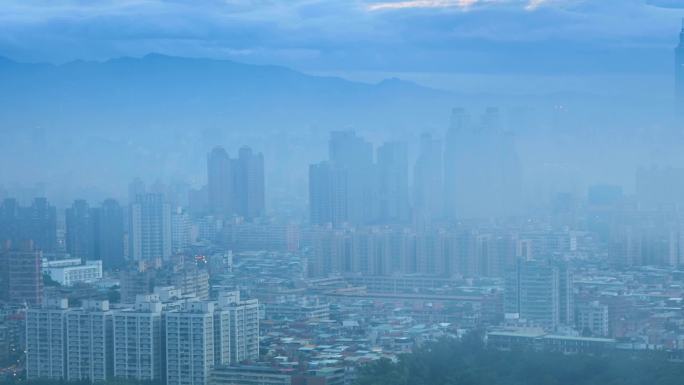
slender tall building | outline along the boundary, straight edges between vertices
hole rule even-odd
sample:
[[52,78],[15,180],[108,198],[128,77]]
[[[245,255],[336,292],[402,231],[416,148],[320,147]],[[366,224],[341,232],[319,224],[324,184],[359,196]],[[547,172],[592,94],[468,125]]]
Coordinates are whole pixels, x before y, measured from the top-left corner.
[[682,29],[680,32],[679,43],[675,50],[675,90],[676,112],[679,116],[684,116],[684,21],[683,19]]
[[45,252],[51,252],[57,250],[57,218],[55,206],[50,205],[46,198],[35,198],[31,206],[26,209],[23,218],[24,233],[21,240],[32,240],[36,249],[39,249]]
[[172,237],[171,214],[170,205],[164,201],[163,195],[159,194],[148,193],[136,196],[136,201],[131,205],[129,219],[130,223],[129,228],[129,239],[130,255],[132,259],[137,261],[142,260],[166,259],[172,255]]
[[444,208],[445,216],[452,218],[463,215],[459,202],[462,201],[465,195],[464,188],[471,187],[473,178],[471,174],[477,174],[480,167],[474,160],[470,152],[477,151],[476,147],[471,144],[472,128],[471,130],[470,115],[462,108],[454,108],[452,112],[450,126],[445,139],[444,156]]
[[409,192],[408,169],[408,145],[404,142],[387,142],[378,148],[377,153],[377,178],[378,186],[377,191],[378,221],[381,223],[399,223],[406,222],[409,217]]
[[19,304],[27,304],[33,306],[42,304],[43,290],[42,259],[42,251],[34,249],[32,241],[26,241],[19,247],[13,249],[7,245],[5,250],[0,250],[0,299],[10,303]]
[[373,163],[373,147],[371,143],[364,140],[353,131],[335,131],[331,133],[329,144],[329,159],[332,164],[345,170],[347,174],[347,204],[348,219],[351,224],[358,225],[368,224],[376,219],[375,183],[374,176],[375,167]]
[[128,203],[131,204],[135,201],[137,196],[144,194],[148,191],[145,184],[140,178],[136,178],[128,184]]
[[174,253],[178,253],[184,250],[190,245],[191,237],[191,230],[192,224],[188,212],[181,207],[177,207],[172,214],[172,247]]
[[20,242],[21,234],[21,212],[19,204],[16,199],[10,198],[5,198],[0,206],[0,246],[6,242],[16,243]]
[[116,200],[108,199],[103,202],[101,207],[95,210],[93,215],[95,224],[94,228],[95,236],[95,254],[97,258],[102,260],[104,267],[108,269],[122,267],[125,265],[124,254],[124,214],[123,209]]
[[245,146],[239,149],[238,159],[233,161],[233,189],[232,193],[234,201],[233,206],[235,212],[244,218],[251,219],[263,216],[265,211],[264,162],[262,153],[254,153],[251,148]]
[[208,154],[207,161],[208,193],[209,209],[214,215],[230,215],[233,211],[232,203],[233,197],[233,180],[231,162],[229,155],[223,147],[216,147]]
[[348,193],[348,182],[346,169],[337,166],[330,162],[321,162],[321,163],[309,165],[309,198],[310,224],[319,225],[331,224],[336,227],[341,225],[349,220],[348,204],[349,200]]
[[443,195],[444,191],[443,180],[443,172],[442,145],[441,141],[435,140],[430,134],[426,133],[420,137],[420,151],[414,167],[413,190],[413,200],[416,219],[428,220],[443,216]]
[[90,260],[95,258],[95,244],[94,223],[92,215],[93,212],[85,200],[75,200],[71,207],[67,209],[65,214],[66,224],[66,250],[74,257]]

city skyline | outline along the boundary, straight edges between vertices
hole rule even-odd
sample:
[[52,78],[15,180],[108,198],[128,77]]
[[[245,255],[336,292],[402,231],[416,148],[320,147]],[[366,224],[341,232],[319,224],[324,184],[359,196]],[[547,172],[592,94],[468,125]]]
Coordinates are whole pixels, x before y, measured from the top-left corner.
[[684,370],[684,2],[675,0],[9,0],[0,3],[0,383],[15,385],[377,385],[573,384],[680,385]]

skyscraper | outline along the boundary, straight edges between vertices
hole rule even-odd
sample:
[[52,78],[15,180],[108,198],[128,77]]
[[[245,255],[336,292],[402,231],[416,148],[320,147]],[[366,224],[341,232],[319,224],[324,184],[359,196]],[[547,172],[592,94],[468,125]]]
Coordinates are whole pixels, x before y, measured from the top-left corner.
[[408,165],[408,145],[404,142],[387,142],[378,148],[377,153],[377,178],[378,186],[377,191],[378,221],[382,223],[399,223],[407,221],[409,216],[409,196]]
[[454,218],[458,215],[463,215],[458,203],[464,197],[463,187],[473,183],[471,174],[478,174],[476,170],[480,165],[472,160],[468,161],[468,152],[476,151],[475,146],[470,145],[472,133],[470,120],[470,116],[463,108],[454,108],[452,112],[450,126],[446,135],[444,151],[444,207],[445,217]]
[[25,241],[32,241],[35,248],[47,252],[51,252],[57,250],[57,217],[55,207],[50,205],[45,198],[35,198],[30,207],[21,207],[15,199],[7,199],[4,200],[0,208],[0,242],[9,241],[14,244],[17,245]]
[[66,250],[74,257],[85,259],[91,259],[95,258],[95,240],[93,212],[85,200],[75,200],[71,207],[67,209],[65,214],[66,224]]
[[164,201],[164,197],[160,194],[147,193],[136,196],[136,201],[131,205],[129,218],[130,222],[129,229],[129,239],[130,255],[132,259],[137,261],[142,260],[166,259],[172,255],[172,243],[171,212],[169,204]]
[[209,208],[212,213],[216,215],[228,215],[232,213],[232,202],[233,178],[232,173],[231,160],[228,154],[223,147],[216,147],[208,154],[207,161],[208,192]]
[[675,93],[676,111],[679,116],[684,116],[684,20],[681,29],[679,39],[679,43],[675,50]]
[[424,133],[420,139],[420,151],[414,167],[413,188],[413,194],[414,214],[420,220],[437,218],[443,215],[443,174],[442,143],[432,138],[430,134]]
[[373,147],[371,143],[364,140],[353,131],[332,131],[329,142],[329,160],[334,166],[345,170],[347,177],[347,206],[348,220],[351,224],[358,225],[367,224],[376,219],[375,182],[375,168],[373,162]]
[[31,238],[25,237],[34,241],[34,246],[39,249],[46,252],[55,251],[57,247],[57,237],[56,233],[57,225],[57,218],[55,206],[50,205],[46,198],[35,198],[29,210],[28,219]]
[[310,223],[317,225],[331,224],[336,227],[348,221],[349,220],[348,203],[349,199],[348,194],[348,175],[346,170],[337,166],[331,162],[321,162],[321,163],[309,165],[309,199]]
[[95,224],[94,228],[95,238],[95,254],[97,258],[101,259],[105,268],[116,268],[121,267],[125,264],[124,255],[124,214],[123,209],[116,200],[108,199],[103,202],[101,207],[95,210],[93,215]]
[[135,202],[137,196],[144,194],[148,191],[145,184],[140,178],[136,178],[128,184],[128,204]]
[[500,113],[497,108],[489,107],[478,122],[472,122],[469,115],[464,109],[455,108],[452,113],[451,126],[447,133],[444,150],[444,200],[445,214],[451,218],[464,218],[505,216],[517,214],[520,207],[521,191],[521,174],[520,165],[512,134],[502,129]]
[[191,226],[190,217],[186,211],[179,206],[172,214],[172,244],[173,252],[177,253],[182,251],[190,245],[191,231]]
[[32,241],[26,241],[21,245],[14,248],[8,243],[4,246],[5,250],[0,250],[0,299],[15,304],[27,304],[32,306],[41,305],[43,296],[43,278],[41,269],[42,265],[42,251],[34,249]]
[[17,243],[21,241],[21,236],[22,228],[20,207],[16,199],[5,198],[0,206],[0,244],[3,244],[8,241],[12,243]]
[[259,153],[255,154],[251,148],[245,146],[239,149],[238,159],[233,161],[233,189],[232,194],[234,198],[234,209],[237,214],[247,219],[251,219],[263,216],[265,210],[264,171],[264,163],[263,154]]

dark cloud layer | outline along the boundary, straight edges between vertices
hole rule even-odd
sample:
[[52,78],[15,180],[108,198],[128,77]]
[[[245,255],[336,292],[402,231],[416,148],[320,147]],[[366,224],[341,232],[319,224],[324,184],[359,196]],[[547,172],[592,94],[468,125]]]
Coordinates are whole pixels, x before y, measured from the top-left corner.
[[[541,72],[630,71],[661,72],[668,68],[662,61],[674,45],[683,11],[675,9],[682,2],[671,0],[411,0],[406,1],[320,0],[102,0],[87,1],[7,0],[0,5],[0,54],[20,60],[61,62],[77,59],[101,60],[122,56],[140,56],[152,52],[183,56],[227,58],[249,62],[281,64],[307,70],[438,71],[502,72]],[[631,51],[641,53],[628,60]]]

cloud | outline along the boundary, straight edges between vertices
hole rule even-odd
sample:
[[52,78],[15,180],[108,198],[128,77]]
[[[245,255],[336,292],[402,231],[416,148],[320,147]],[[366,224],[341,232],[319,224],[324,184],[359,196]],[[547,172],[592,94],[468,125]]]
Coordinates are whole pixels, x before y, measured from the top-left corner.
[[568,3],[571,1],[555,0],[557,1],[541,0],[409,0],[407,1],[382,2],[372,3],[367,6],[368,10],[372,11],[413,9],[426,8],[458,8],[467,10],[479,5],[483,8],[498,6],[516,6],[531,11],[538,9],[542,5],[553,3]]
[[306,70],[319,69],[422,71],[517,70],[562,70],[568,68],[599,68],[597,60],[623,68],[652,59],[648,57],[654,51],[644,51],[639,58],[631,59],[620,53],[635,48],[670,53],[680,27],[680,11],[652,5],[668,5],[667,0],[206,0],[4,0],[0,9],[0,54],[19,60],[64,62],[75,59],[101,60],[122,56],[141,56],[151,52],[182,56],[225,58],[263,64],[279,64]]
[[367,8],[371,11],[391,10],[417,8],[450,8],[454,7],[463,8],[467,8],[477,3],[480,0],[408,0],[410,1],[385,2],[369,4]]
[[658,7],[667,8],[680,9],[684,9],[684,2],[681,0],[648,0],[647,3],[653,6]]
[[530,0],[528,4],[525,7],[525,9],[530,10],[535,10],[540,6],[547,2],[547,0]]

